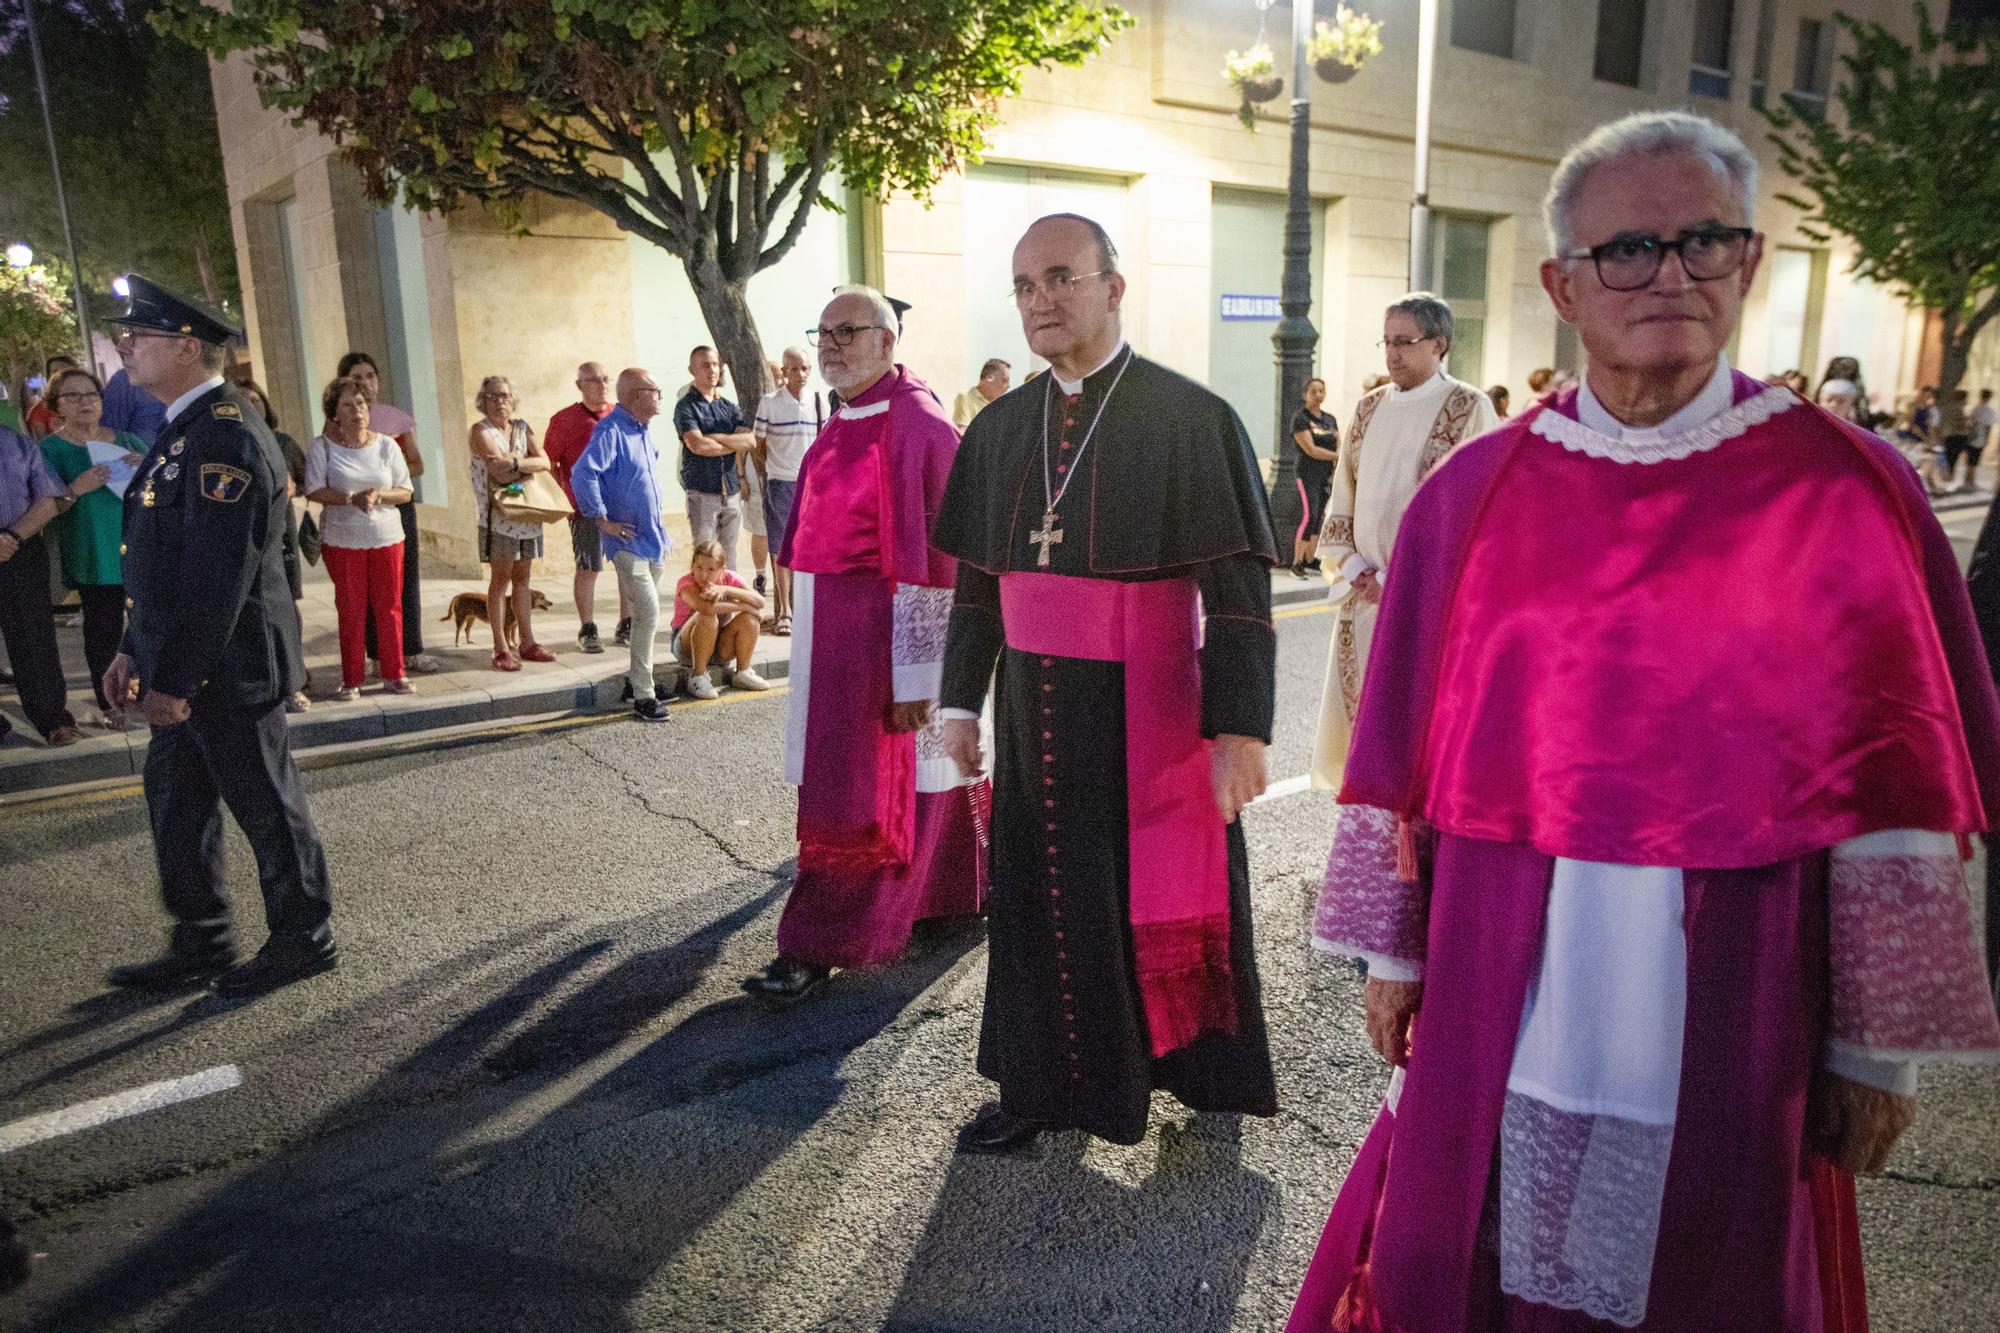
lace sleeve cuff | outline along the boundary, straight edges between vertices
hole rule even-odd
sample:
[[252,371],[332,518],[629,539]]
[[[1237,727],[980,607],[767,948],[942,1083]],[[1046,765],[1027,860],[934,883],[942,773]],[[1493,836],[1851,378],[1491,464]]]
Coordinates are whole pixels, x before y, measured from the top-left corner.
[[[1428,886],[1397,878],[1397,821],[1390,811],[1363,805],[1340,806],[1334,840],[1314,920],[1313,944],[1317,952],[1368,959],[1371,975],[1390,980],[1413,980],[1422,977],[1428,910]],[[1394,976],[1382,968],[1399,964],[1411,974]]]
[[936,699],[940,694],[946,632],[952,607],[952,589],[898,583],[894,594],[892,648],[893,690],[896,703]]
[[1955,841],[1948,833],[1893,829],[1850,840],[1832,848],[1829,871],[1830,1044],[1879,1061],[1925,1060],[2000,1061],[2000,1031]]

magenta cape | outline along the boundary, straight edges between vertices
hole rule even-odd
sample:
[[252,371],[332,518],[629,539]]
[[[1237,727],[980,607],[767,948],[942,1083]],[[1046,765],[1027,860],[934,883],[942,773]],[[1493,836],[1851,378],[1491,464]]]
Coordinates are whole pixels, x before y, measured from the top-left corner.
[[[797,824],[800,870],[846,876],[908,869],[916,841],[915,741],[913,734],[887,732],[895,584],[953,587],[957,562],[929,546],[928,527],[943,497],[959,435],[927,387],[899,366],[833,415],[806,454],[778,564],[817,576],[824,606],[844,617],[843,640],[827,639],[814,665],[824,692],[811,711],[806,780],[800,786]],[[841,680],[835,685],[835,654]]]
[[1229,960],[1229,890],[1225,825],[1216,808],[1211,773],[1212,743],[1201,735],[1200,710],[1189,702],[1200,698],[1199,595],[1192,578],[1129,582],[1011,571],[998,578],[1007,645],[1022,653],[1124,663],[1130,919],[1136,976],[1154,1058],[1164,1056],[1209,1031],[1237,1032],[1235,983]]
[[[1955,563],[1908,465],[1889,445],[1801,402],[1715,448],[1676,460],[1639,464],[1586,456],[1531,431],[1543,410],[1574,416],[1575,391],[1457,450],[1420,488],[1405,518],[1365,685],[1342,800],[1425,820],[1443,831],[1590,861],[1699,868],[1762,866],[1883,828],[1983,831],[2000,792],[1992,764],[1975,773],[1965,738],[1995,735],[1996,699]],[[1737,375],[1739,404],[1764,387]]]

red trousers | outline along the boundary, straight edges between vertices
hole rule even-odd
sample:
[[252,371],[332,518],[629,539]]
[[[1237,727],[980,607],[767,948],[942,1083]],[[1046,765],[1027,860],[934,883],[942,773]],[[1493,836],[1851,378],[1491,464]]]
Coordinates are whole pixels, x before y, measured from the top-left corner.
[[400,542],[380,548],[356,549],[325,545],[323,551],[326,567],[334,585],[343,687],[359,687],[364,680],[366,664],[366,628],[370,610],[378,627],[381,674],[385,681],[403,679],[405,672],[402,633],[401,588],[404,545]]

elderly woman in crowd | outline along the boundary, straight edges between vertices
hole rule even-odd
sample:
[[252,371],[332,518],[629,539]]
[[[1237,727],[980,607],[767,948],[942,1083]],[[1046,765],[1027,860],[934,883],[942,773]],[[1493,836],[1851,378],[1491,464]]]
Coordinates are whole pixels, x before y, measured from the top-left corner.
[[[293,437],[281,429],[278,417],[261,385],[253,378],[240,381],[238,386],[265,420],[280,448],[287,468],[288,495],[295,497],[305,494],[305,453]],[[303,598],[303,577],[302,556],[299,547],[299,523],[295,507],[287,505],[283,552],[288,584],[295,603]],[[288,712],[297,713],[308,711],[311,702],[303,689],[288,697],[286,707]],[[301,631],[301,639],[298,648],[301,662],[305,660]],[[310,686],[310,673],[308,669],[306,685]]]
[[370,608],[383,629],[380,664],[386,692],[410,694],[402,651],[400,589],[405,540],[393,507],[410,498],[410,477],[396,441],[369,428],[370,405],[364,391],[350,379],[338,378],[328,384],[321,399],[326,431],[308,447],[305,470],[308,499],[325,506],[321,523],[324,561],[334,584],[343,683],[334,698],[345,701],[358,698],[365,673],[365,617]]
[[103,726],[117,731],[126,728],[124,701],[107,699],[100,682],[117,653],[124,629],[124,595],[121,570],[122,490],[111,489],[111,459],[102,446],[122,451],[119,461],[128,469],[138,466],[147,447],[141,438],[102,425],[102,384],[91,372],[73,368],[55,374],[47,397],[57,416],[57,427],[40,442],[45,462],[68,489],[58,500],[58,515],[50,529],[57,538],[64,584],[76,590],[82,607],[85,656]]
[[[516,401],[509,379],[490,375],[482,381],[477,403],[482,415],[469,429],[472,483],[477,500],[479,550],[490,568],[487,607],[494,638],[493,667],[503,671],[519,671],[523,660],[542,663],[553,662],[555,656],[534,639],[531,623],[531,578],[533,561],[542,554],[542,529],[539,523],[511,520],[493,506],[493,491],[519,481],[527,474],[550,470],[550,463],[528,423],[512,414]],[[505,628],[505,607],[510,598],[520,647],[518,658],[509,646]]]
[[[441,671],[443,662],[425,650],[423,641],[416,508],[413,488],[412,498],[396,506],[397,516],[404,535],[402,580],[399,596],[402,613],[403,652],[406,669],[419,675]],[[340,359],[337,373],[360,386],[369,403],[372,429],[395,440],[401,451],[412,482],[424,475],[424,463],[416,441],[414,420],[406,411],[383,400],[378,366],[367,352],[351,351]],[[380,661],[376,619],[371,614],[367,620],[365,646],[369,658]]]

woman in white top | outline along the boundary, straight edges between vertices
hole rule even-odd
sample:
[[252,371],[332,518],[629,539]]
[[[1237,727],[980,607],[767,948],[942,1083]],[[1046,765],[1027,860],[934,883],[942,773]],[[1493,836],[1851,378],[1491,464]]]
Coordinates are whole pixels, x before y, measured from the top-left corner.
[[[468,442],[473,487],[477,500],[479,550],[489,567],[488,614],[494,637],[493,667],[503,671],[519,671],[522,660],[544,663],[556,660],[533,636],[530,615],[532,564],[542,553],[542,525],[509,519],[502,513],[491,512],[491,489],[516,482],[529,473],[549,471],[551,465],[528,423],[512,415],[515,399],[508,378],[490,375],[483,380],[476,403],[483,415],[470,426]],[[504,627],[505,607],[510,596],[520,651],[518,659],[510,648]]]
[[306,498],[324,505],[321,528],[325,564],[334,585],[343,683],[335,699],[357,699],[367,660],[365,634],[369,611],[383,631],[379,644],[381,673],[387,693],[410,694],[403,649],[401,594],[404,535],[396,507],[412,495],[411,479],[401,450],[392,438],[369,430],[369,397],[351,379],[339,378],[328,385],[321,401],[327,429],[306,450]]

